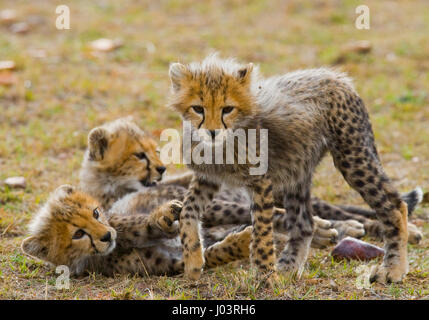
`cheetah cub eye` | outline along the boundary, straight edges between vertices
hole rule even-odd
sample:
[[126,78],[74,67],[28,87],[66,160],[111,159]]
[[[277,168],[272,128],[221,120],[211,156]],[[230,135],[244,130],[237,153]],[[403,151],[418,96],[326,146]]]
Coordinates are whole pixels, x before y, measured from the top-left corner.
[[97,220],[98,220],[100,213],[99,209],[97,206],[93,211],[93,217]]
[[73,240],[77,240],[83,238],[84,235],[86,234],[84,230],[80,229],[78,230],[77,230],[74,234],[72,238]]
[[204,114],[204,108],[202,106],[196,105],[191,106],[191,108],[198,114]]
[[145,153],[143,152],[139,152],[141,153],[136,153],[134,154],[138,159],[143,160],[147,159],[147,157]]
[[223,108],[222,111],[223,114],[228,114],[232,112],[235,108],[236,107],[231,106],[227,106]]

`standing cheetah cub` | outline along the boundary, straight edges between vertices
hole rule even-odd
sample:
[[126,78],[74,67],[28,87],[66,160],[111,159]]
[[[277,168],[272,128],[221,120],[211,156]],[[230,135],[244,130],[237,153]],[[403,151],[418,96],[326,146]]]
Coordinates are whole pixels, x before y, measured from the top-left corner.
[[[201,62],[188,64],[172,63],[169,73],[172,85],[170,105],[182,115],[183,120],[191,123],[191,128],[213,148],[229,138],[236,140],[234,130],[243,129],[248,140],[250,130],[268,129],[267,173],[260,175],[249,175],[249,169],[256,167],[248,157],[243,165],[237,159],[238,152],[234,152],[234,164],[219,163],[212,159],[210,164],[194,162],[193,157],[189,165],[196,175],[185,197],[180,219],[180,233],[183,246],[186,275],[192,279],[199,279],[204,262],[199,233],[199,219],[203,210],[210,202],[222,183],[246,187],[253,198],[252,213],[253,229],[251,251],[251,262],[262,271],[280,271],[301,274],[307,257],[313,233],[313,222],[310,189],[314,170],[324,155],[329,151],[337,168],[351,187],[357,191],[375,212],[384,227],[385,255],[382,265],[375,267],[371,275],[371,281],[390,282],[399,282],[408,271],[407,248],[407,206],[383,170],[375,145],[373,132],[364,103],[355,90],[350,79],[343,74],[326,69],[303,70],[265,79],[261,78],[251,64],[243,65],[232,59],[223,60],[213,54]],[[289,241],[277,261],[273,245],[273,219],[274,195],[281,194],[287,214],[283,216],[283,225],[289,236]],[[247,144],[239,143],[235,150],[246,149],[244,154],[248,155]],[[192,141],[191,151],[200,145]]]

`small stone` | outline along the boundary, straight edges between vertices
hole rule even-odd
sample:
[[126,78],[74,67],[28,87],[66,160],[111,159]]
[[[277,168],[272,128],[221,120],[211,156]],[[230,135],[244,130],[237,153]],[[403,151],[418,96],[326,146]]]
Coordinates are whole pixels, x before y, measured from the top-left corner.
[[12,23],[16,21],[17,17],[15,10],[11,9],[5,9],[0,11],[0,23],[4,24],[8,24]]
[[96,40],[95,40],[90,43],[90,47],[94,50],[103,52],[107,52],[112,51],[122,46],[122,42],[119,40],[113,40],[105,38],[101,38]]
[[372,50],[372,46],[370,42],[366,40],[360,40],[362,41],[358,41],[350,43],[343,47],[340,52],[339,56],[335,59],[334,64],[341,64],[347,62],[347,60],[349,60],[351,54],[361,54],[359,55],[367,54]]
[[331,279],[329,283],[329,285],[332,290],[332,291],[337,292],[338,290],[338,286],[335,281]]
[[376,246],[354,238],[350,237],[346,237],[336,246],[331,253],[335,260],[350,259],[365,261],[371,260],[384,255],[384,250]]
[[27,33],[29,30],[30,29],[28,23],[24,22],[18,22],[20,23],[15,23],[10,26],[10,31],[14,33],[21,34]]
[[3,60],[5,61],[0,61],[0,71],[8,70],[12,70],[15,69],[16,65],[14,61],[10,60]]
[[25,188],[26,186],[26,181],[24,177],[8,177],[4,182],[5,184],[11,188]]
[[346,53],[352,52],[360,54],[365,54],[369,53],[372,49],[372,46],[370,42],[366,40],[361,40],[359,41],[353,42],[348,44],[344,49],[344,52],[348,52]]

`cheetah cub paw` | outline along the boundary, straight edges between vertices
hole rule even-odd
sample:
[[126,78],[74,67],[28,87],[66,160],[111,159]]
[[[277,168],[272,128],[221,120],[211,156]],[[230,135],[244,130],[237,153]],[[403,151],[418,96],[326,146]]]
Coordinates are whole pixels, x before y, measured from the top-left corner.
[[408,243],[413,244],[417,244],[422,240],[423,236],[422,232],[419,230],[417,226],[411,223],[408,223]]
[[174,236],[178,235],[179,226],[177,221],[179,218],[183,205],[181,201],[176,200],[172,200],[159,207],[155,215],[155,222],[158,227],[169,235]]
[[336,229],[335,229],[330,221],[315,216],[313,217],[314,225],[314,233],[313,238],[311,243],[311,247],[320,249],[325,248],[330,245],[337,243],[338,237],[338,233]]
[[402,282],[404,277],[408,271],[406,267],[402,266],[388,267],[383,264],[379,265],[376,265],[371,269],[370,282],[378,282],[383,284],[396,283]]
[[333,221],[333,228],[334,228],[338,231],[339,239],[342,239],[348,236],[356,238],[360,238],[364,236],[365,234],[365,229],[363,224],[355,220],[348,219],[350,220],[343,220]]

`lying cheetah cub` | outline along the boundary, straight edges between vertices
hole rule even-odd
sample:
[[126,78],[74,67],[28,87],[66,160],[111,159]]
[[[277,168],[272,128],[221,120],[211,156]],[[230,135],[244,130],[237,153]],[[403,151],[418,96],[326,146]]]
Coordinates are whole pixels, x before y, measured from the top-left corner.
[[[113,213],[105,213],[101,208],[99,202],[87,194],[69,185],[63,185],[55,190],[46,203],[34,218],[30,226],[31,236],[25,239],[22,244],[22,250],[26,253],[56,265],[68,265],[73,275],[80,275],[90,272],[95,272],[110,276],[121,273],[139,274],[143,276],[150,275],[171,275],[183,272],[184,267],[182,258],[180,241],[175,223],[182,208],[182,203],[176,200],[170,201],[158,207],[149,214],[118,215]],[[205,255],[207,266],[213,266],[248,257],[251,229],[232,230],[226,237],[210,246],[205,251]]]
[[[355,90],[350,79],[343,74],[326,69],[303,70],[265,79],[261,78],[251,64],[242,65],[232,59],[224,60],[213,54],[203,61],[184,65],[176,62],[170,66],[171,94],[170,105],[182,115],[183,119],[191,123],[192,131],[213,148],[227,139],[236,141],[235,130],[240,129],[248,142],[252,130],[264,129],[268,131],[267,142],[261,140],[255,148],[259,151],[261,145],[267,145],[267,173],[258,175],[250,175],[256,166],[250,157],[249,144],[239,142],[234,151],[234,163],[227,162],[219,163],[212,154],[209,162],[201,163],[192,158],[189,167],[194,171],[195,176],[184,199],[184,206],[180,219],[180,234],[184,246],[185,274],[192,279],[198,279],[204,262],[199,236],[199,219],[204,209],[212,200],[220,185],[224,183],[247,188],[252,195],[252,206],[253,230],[251,256],[252,264],[262,271],[276,270],[301,275],[306,261],[314,231],[313,210],[311,203],[311,183],[314,170],[325,154],[329,151],[336,167],[342,174],[349,185],[357,191],[374,211],[382,224],[386,253],[382,264],[373,269],[370,281],[391,282],[400,282],[408,271],[407,245],[408,237],[407,221],[408,213],[406,205],[383,170],[375,145],[373,132],[364,103]],[[287,213],[279,224],[290,236],[284,251],[276,258],[273,246],[273,234],[274,198],[276,193],[280,195]],[[191,152],[200,151],[200,144],[193,140],[191,144]],[[241,153],[247,156],[244,164],[237,158]],[[223,156],[228,151],[224,142]]]

